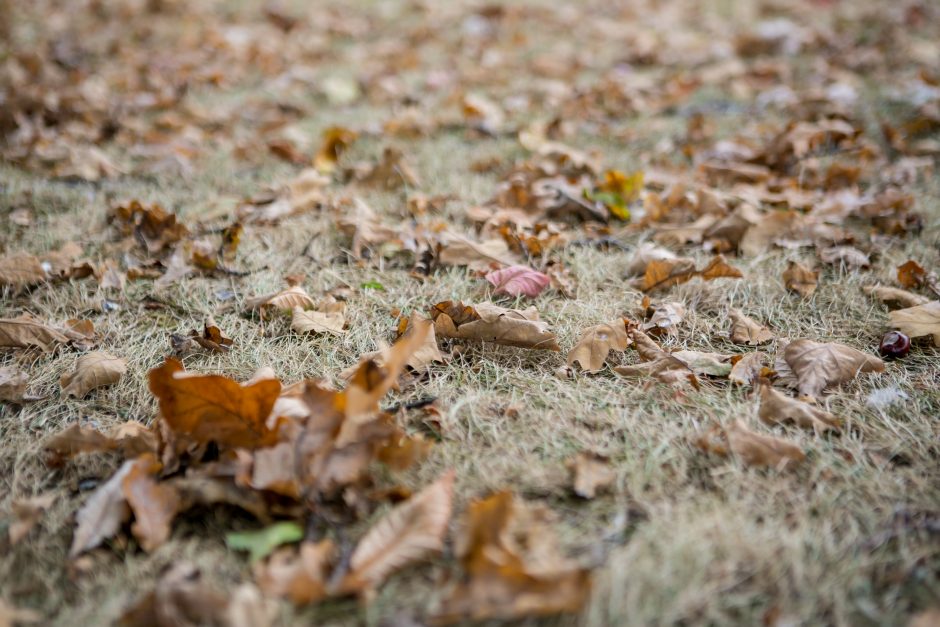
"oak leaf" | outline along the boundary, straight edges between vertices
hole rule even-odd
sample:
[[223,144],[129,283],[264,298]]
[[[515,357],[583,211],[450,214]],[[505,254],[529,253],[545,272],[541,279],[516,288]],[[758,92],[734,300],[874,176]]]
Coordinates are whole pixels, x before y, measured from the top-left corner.
[[930,335],[935,346],[940,347],[940,301],[933,301],[917,306],[893,311],[888,314],[890,326],[899,330],[912,338]]
[[788,386],[797,388],[802,396],[817,397],[826,389],[854,379],[861,372],[884,372],[884,362],[880,359],[839,343],[820,343],[807,339],[799,339],[779,347],[774,369],[779,373],[781,382]]
[[58,331],[44,324],[27,313],[16,318],[10,319],[0,319],[0,348],[23,348],[38,347],[44,352],[49,352],[55,345],[67,343],[70,339]]
[[82,356],[77,360],[74,371],[61,377],[60,384],[65,395],[82,399],[90,390],[100,387],[117,383],[127,370],[126,362],[125,360],[103,352],[95,351]]
[[790,291],[795,292],[805,298],[811,296],[816,290],[818,282],[818,272],[813,270],[798,262],[794,261],[790,261],[788,266],[782,275],[786,289]]
[[469,306],[457,301],[444,301],[431,308],[431,314],[436,334],[440,337],[474,340],[524,348],[556,351],[560,350],[554,333],[550,331],[547,323],[540,320],[538,312],[533,306],[522,311],[508,309],[489,303],[485,303]]
[[597,325],[586,329],[568,354],[566,361],[569,367],[573,367],[576,362],[585,373],[600,372],[611,350],[622,351],[626,350],[631,341],[627,334],[626,326],[623,320],[618,320],[610,323]]
[[270,426],[267,421],[281,388],[280,381],[266,378],[245,386],[220,375],[202,375],[187,373],[179,361],[169,357],[164,364],[148,373],[150,390],[159,401],[162,419],[177,436],[203,445],[213,441],[222,446],[254,449],[273,444],[277,437],[277,425]]
[[731,330],[729,335],[732,342],[751,346],[756,346],[770,341],[774,339],[774,334],[766,327],[736,309],[733,309],[728,312],[732,322]]
[[764,423],[771,424],[791,422],[803,428],[812,428],[817,433],[822,433],[828,430],[839,430],[842,423],[840,418],[809,403],[791,398],[773,389],[769,382],[765,380],[760,384],[760,404],[758,415]]
[[516,265],[493,271],[485,275],[486,280],[496,287],[495,294],[505,294],[516,297],[522,295],[533,298],[539,295],[551,282],[550,277],[526,266]]
[[345,593],[367,593],[377,588],[391,573],[442,549],[447,528],[451,517],[454,475],[451,470],[435,482],[392,510],[369,530],[359,542],[350,559],[350,571],[339,585],[339,590]]

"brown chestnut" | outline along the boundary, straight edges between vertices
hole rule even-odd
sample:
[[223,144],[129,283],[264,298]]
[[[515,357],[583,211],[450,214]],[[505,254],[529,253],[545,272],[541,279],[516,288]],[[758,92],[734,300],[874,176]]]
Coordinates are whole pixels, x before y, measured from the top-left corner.
[[897,331],[890,331],[884,335],[879,347],[879,351],[881,355],[887,358],[901,358],[907,355],[910,349],[910,338],[904,334]]

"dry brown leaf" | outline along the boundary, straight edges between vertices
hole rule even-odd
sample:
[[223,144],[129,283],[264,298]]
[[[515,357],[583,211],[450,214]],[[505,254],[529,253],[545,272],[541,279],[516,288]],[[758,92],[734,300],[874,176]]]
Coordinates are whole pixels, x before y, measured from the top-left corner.
[[298,333],[307,333],[311,332],[320,334],[327,333],[341,335],[345,333],[345,302],[332,302],[318,310],[312,310],[306,311],[300,307],[294,307],[291,328]]
[[309,542],[300,543],[299,551],[292,547],[281,549],[272,554],[266,561],[256,564],[254,568],[254,576],[257,584],[267,596],[287,598],[296,605],[303,605],[316,602],[326,597],[328,578],[337,554],[336,548],[331,540],[325,539],[316,544]]
[[940,301],[933,301],[925,304],[889,312],[889,322],[890,326],[899,330],[912,338],[930,335],[935,346],[940,347]]
[[44,352],[48,352],[58,344],[66,344],[70,339],[58,331],[42,323],[28,314],[24,314],[16,318],[10,319],[0,319],[0,348],[23,348],[38,347]]
[[736,309],[732,309],[728,312],[732,322],[730,333],[730,340],[737,344],[742,344],[752,346],[756,346],[770,341],[774,339],[774,334],[766,327]]
[[29,379],[27,373],[23,372],[12,366],[4,366],[0,368],[0,401],[17,403],[28,400],[25,395]]
[[646,292],[666,288],[684,283],[697,276],[705,280],[712,280],[720,278],[743,278],[741,272],[727,263],[722,255],[717,255],[701,270],[696,270],[694,262],[686,259],[675,259],[669,260],[663,259],[651,261],[647,266],[643,278],[635,282],[636,287]]
[[502,492],[471,504],[467,512],[464,532],[457,542],[456,549],[467,577],[452,588],[431,620],[436,624],[493,619],[514,620],[529,616],[543,616],[580,611],[589,597],[591,586],[591,573],[559,555],[557,539],[549,523],[548,510],[530,506],[518,501],[508,492]]
[[358,133],[344,127],[335,126],[327,129],[322,133],[323,141],[313,160],[314,167],[320,172],[331,173],[335,170],[341,154],[357,139]]
[[683,363],[696,375],[705,375],[719,377],[724,377],[729,375],[732,370],[732,356],[711,352],[695,351],[683,350],[670,353],[671,358],[678,360]]
[[0,597],[0,627],[14,627],[18,625],[37,623],[43,620],[43,615],[32,609],[19,608],[11,605]]
[[136,464],[138,460],[127,460],[108,481],[98,487],[79,510],[76,516],[76,528],[69,554],[71,559],[84,552],[95,548],[118,532],[131,513],[122,490],[124,478],[129,475]]
[[472,241],[462,236],[451,233],[443,234],[437,261],[443,265],[466,266],[474,270],[486,270],[494,263],[510,267],[516,263],[505,240],[501,238],[494,238],[479,242]]
[[199,375],[184,372],[182,364],[169,357],[164,364],[149,373],[150,390],[159,401],[162,419],[178,437],[201,444],[215,442],[221,446],[251,448],[263,447],[274,443],[277,436],[277,425],[269,426],[266,421],[282,387],[277,380],[265,379],[246,386],[220,375]]
[[610,323],[597,325],[586,329],[568,355],[566,360],[569,367],[573,367],[576,362],[585,373],[600,372],[611,350],[622,351],[626,350],[631,341],[627,334],[626,327],[623,320],[618,320]]
[[684,318],[686,313],[686,309],[684,305],[678,302],[671,301],[652,305],[646,310],[649,316],[649,320],[641,325],[641,329],[650,334],[659,336],[666,335],[678,335],[678,326]]
[[732,359],[733,365],[728,377],[730,382],[741,385],[749,385],[762,376],[767,376],[771,371],[765,365],[768,355],[762,352],[756,352],[748,353],[736,360]]
[[426,326],[428,330],[424,340],[414,351],[406,361],[406,365],[417,373],[425,372],[432,363],[444,363],[445,359],[438,348],[435,330],[433,324],[429,324],[428,320],[417,313],[414,313],[408,323],[407,328],[403,335],[413,333],[415,328],[421,325]]
[[74,424],[64,430],[48,438],[44,443],[44,449],[52,455],[52,465],[60,465],[65,460],[82,453],[94,453],[114,450],[116,446],[115,442],[92,427]]
[[[152,591],[144,596],[124,612],[119,620],[119,624],[126,627],[200,627],[204,626],[223,627],[235,627],[229,618],[229,600],[223,595],[201,580],[198,568],[188,562],[180,562],[175,564],[162,574]],[[267,627],[263,622],[257,627]]]
[[935,273],[926,271],[920,264],[913,260],[910,260],[897,268],[897,277],[900,284],[905,288],[926,287],[939,297],[940,295],[940,281]]
[[151,553],[160,546],[169,538],[172,522],[180,508],[181,502],[179,495],[175,488],[170,483],[158,483],[153,477],[162,467],[153,455],[148,453],[139,457],[122,481],[122,492],[134,515],[134,522],[131,527],[131,531],[146,552]]
[[7,286],[18,288],[34,285],[46,280],[47,275],[38,257],[24,253],[19,253],[0,258],[0,287]]
[[82,399],[90,390],[100,387],[117,383],[126,371],[126,361],[104,352],[96,351],[82,356],[77,360],[74,371],[61,377],[60,382],[63,394]]
[[818,272],[810,269],[798,262],[790,261],[788,266],[782,276],[786,289],[797,293],[803,297],[809,297],[816,291],[818,280]]
[[391,573],[442,549],[451,514],[455,473],[450,471],[417,494],[396,507],[370,529],[360,541],[350,558],[350,571],[339,585],[339,591],[346,593],[368,593],[376,589]]
[[608,458],[592,453],[581,452],[566,463],[573,473],[573,489],[578,496],[587,499],[593,499],[597,492],[610,486],[616,478],[616,472],[610,467]]
[[825,263],[834,265],[838,264],[846,267],[855,269],[860,268],[866,268],[870,266],[870,259],[867,254],[851,246],[834,246],[818,251],[819,258]]
[[289,312],[294,310],[295,308],[308,309],[315,307],[315,303],[312,298],[308,295],[304,288],[298,285],[293,285],[282,291],[254,298],[246,301],[246,305],[251,309],[266,308],[271,308]]
[[407,435],[402,432],[396,435],[385,445],[376,452],[376,459],[393,470],[404,471],[427,458],[434,444],[433,441],[425,439],[421,434]]
[[635,252],[633,257],[625,270],[625,275],[629,277],[636,277],[644,274],[650,262],[655,261],[661,261],[680,262],[694,265],[694,261],[687,258],[680,259],[676,254],[665,248],[647,242],[639,246]]
[[747,466],[782,468],[792,464],[797,464],[805,460],[805,454],[800,447],[781,439],[763,435],[751,431],[743,421],[737,420],[725,429],[731,452]]
[[930,299],[924,296],[902,289],[878,285],[868,285],[863,287],[863,291],[867,294],[890,306],[898,306],[904,308],[914,307],[928,303]]
[[812,428],[818,434],[830,430],[839,431],[842,423],[841,419],[830,413],[813,406],[812,404],[791,398],[773,389],[769,382],[765,380],[760,386],[760,396],[761,400],[758,415],[762,421],[768,424],[773,424],[791,422],[803,428]]
[[11,509],[14,519],[8,529],[9,545],[14,546],[27,536],[34,526],[39,522],[46,511],[56,499],[56,495],[51,493],[23,499],[17,499],[12,502]]
[[670,386],[683,387],[687,385],[697,388],[698,382],[694,374],[684,362],[676,358],[661,348],[647,335],[638,329],[632,329],[631,338],[643,363],[636,366],[618,366],[613,369],[618,375],[630,378],[653,378],[660,382]]
[[820,343],[807,339],[799,339],[779,348],[774,370],[779,373],[781,382],[791,387],[797,388],[802,396],[817,397],[826,389],[854,379],[861,372],[883,372],[885,368],[883,360],[839,343]]
[[524,348],[556,351],[560,350],[554,333],[550,331],[547,323],[540,320],[538,312],[533,306],[522,311],[508,309],[489,303],[484,303],[468,306],[458,301],[444,301],[434,306],[431,311],[435,332],[440,337],[466,339]]

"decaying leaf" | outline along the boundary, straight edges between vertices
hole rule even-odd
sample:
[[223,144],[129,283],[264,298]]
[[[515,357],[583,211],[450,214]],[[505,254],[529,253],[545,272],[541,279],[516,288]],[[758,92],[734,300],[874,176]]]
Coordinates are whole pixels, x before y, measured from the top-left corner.
[[925,304],[889,312],[889,322],[891,327],[898,329],[910,337],[932,336],[934,346],[940,347],[940,301],[932,301]]
[[100,387],[117,383],[126,371],[127,367],[125,360],[103,352],[96,351],[84,355],[77,360],[74,371],[62,376],[60,380],[63,394],[82,399],[90,390]]
[[513,620],[529,616],[543,616],[579,611],[587,600],[591,589],[591,573],[558,554],[557,541],[549,523],[549,511],[519,502],[510,492],[502,492],[470,504],[465,521],[463,534],[458,540],[456,549],[466,576],[454,586],[432,618],[436,624],[494,619]]
[[684,305],[678,302],[672,301],[654,304],[647,308],[647,314],[650,318],[639,327],[645,332],[657,336],[678,334],[678,326],[684,318],[686,313],[686,309]]
[[28,384],[29,378],[27,374],[12,366],[4,366],[0,368],[0,401],[16,403],[31,399],[26,398],[26,389]]
[[775,468],[779,470],[802,462],[805,458],[805,454],[800,447],[781,439],[756,433],[748,428],[744,421],[736,420],[729,426],[724,428],[714,425],[708,431],[696,438],[695,443],[702,450],[725,457],[732,455],[747,466]]
[[731,371],[728,375],[729,381],[736,384],[743,385],[750,385],[761,376],[767,376],[773,372],[764,366],[769,355],[762,352],[756,351],[744,355],[739,358],[732,358],[732,366]]
[[878,285],[868,285],[863,287],[864,292],[886,304],[903,308],[907,308],[914,307],[928,303],[930,299],[924,296],[902,289]]
[[445,534],[451,517],[453,486],[455,474],[451,471],[403,503],[397,506],[370,529],[360,541],[350,558],[350,570],[339,586],[339,590],[345,593],[367,593],[379,587],[389,574],[442,549]]
[[803,428],[812,428],[817,433],[822,433],[828,430],[839,430],[842,423],[841,419],[830,413],[816,407],[809,403],[791,398],[774,389],[766,379],[760,386],[760,404],[758,415],[764,423],[771,424],[791,422]]
[[301,543],[298,552],[291,548],[286,548],[275,552],[269,559],[254,566],[254,576],[258,585],[267,596],[287,598],[296,605],[303,605],[319,601],[327,596],[328,579],[337,555],[337,549],[331,540],[326,539],[317,543],[307,542]]
[[124,496],[134,515],[134,522],[130,529],[145,551],[151,552],[160,546],[169,538],[172,522],[181,507],[181,500],[176,489],[170,483],[158,483],[154,477],[161,467],[152,454],[148,453],[138,458],[122,481],[121,488]]
[[526,266],[516,265],[490,272],[485,277],[496,289],[495,294],[507,294],[514,297],[523,295],[532,298],[538,296],[551,282],[550,277]]
[[250,309],[269,308],[290,312],[296,308],[307,309],[315,307],[315,303],[312,298],[308,295],[304,288],[298,285],[293,285],[282,291],[250,299],[245,303]]
[[567,464],[573,475],[573,488],[575,493],[582,498],[589,499],[594,498],[598,491],[606,488],[611,485],[616,478],[616,472],[610,467],[608,458],[592,453],[582,452],[568,460]]
[[46,280],[47,275],[38,257],[24,253],[19,253],[0,258],[0,287],[7,286],[18,288],[34,285]]
[[854,379],[859,373],[870,372],[883,372],[885,368],[883,360],[839,343],[820,343],[807,339],[799,339],[779,347],[774,369],[779,373],[781,383],[798,389],[802,396],[817,397],[826,389]]
[[766,327],[736,309],[732,309],[728,312],[732,322],[730,333],[730,340],[737,344],[742,344],[752,346],[756,346],[770,341],[774,339],[773,333]]
[[436,334],[440,337],[474,340],[524,348],[560,351],[554,334],[550,331],[547,323],[540,320],[538,312],[533,306],[522,311],[508,309],[489,303],[485,303],[469,306],[457,301],[444,301],[434,306],[430,311]]
[[0,319],[0,348],[26,348],[35,347],[39,348],[44,352],[48,352],[58,344],[66,344],[70,339],[58,331],[44,324],[27,313],[16,318],[10,319]]
[[816,290],[818,282],[818,272],[810,269],[798,262],[794,261],[790,261],[788,266],[782,276],[786,289],[790,291],[795,292],[805,298],[811,296]]
[[56,499],[56,495],[51,493],[21,499],[17,499],[12,502],[11,509],[14,519],[9,526],[8,535],[10,545],[14,546],[27,536],[33,528],[41,519],[45,512]]
[[693,261],[686,259],[656,259],[648,263],[643,277],[633,283],[637,288],[647,292],[659,289],[663,289],[687,282],[696,276],[706,280],[711,280],[721,278],[742,278],[743,274],[738,270],[727,263],[723,256],[717,254],[702,270],[697,270]]
[[124,479],[129,475],[137,463],[137,460],[127,460],[109,480],[98,487],[79,510],[76,516],[76,526],[69,555],[72,559],[84,552],[95,548],[116,534],[131,514],[122,488]]
[[345,334],[345,303],[340,300],[323,304],[318,310],[305,310],[300,307],[294,307],[291,328],[298,333],[330,333],[340,335]]
[[620,351],[625,351],[631,342],[627,334],[626,326],[623,320],[618,320],[610,323],[597,325],[586,329],[568,355],[566,360],[569,367],[573,367],[575,363],[579,364],[583,372],[588,373],[598,372],[602,369],[611,350]]
[[150,390],[159,401],[162,419],[173,432],[197,443],[206,444],[213,441],[222,446],[256,448],[273,444],[277,433],[277,425],[269,426],[267,421],[281,388],[280,382],[273,379],[264,379],[248,385],[243,385],[220,375],[201,375],[185,372],[181,363],[169,357],[164,364],[149,373]]

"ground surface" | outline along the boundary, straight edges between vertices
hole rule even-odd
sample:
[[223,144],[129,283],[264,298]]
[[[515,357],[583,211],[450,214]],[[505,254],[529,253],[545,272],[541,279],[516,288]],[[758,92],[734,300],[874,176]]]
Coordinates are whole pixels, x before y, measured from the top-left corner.
[[[44,399],[0,408],[0,529],[15,499],[52,492],[58,497],[34,530],[0,555],[0,589],[7,604],[36,609],[50,624],[108,624],[152,584],[166,566],[186,558],[222,588],[251,578],[246,556],[226,549],[223,533],[256,525],[222,508],[200,511],[177,522],[170,541],[148,555],[122,534],[77,570],[67,560],[76,508],[87,498],[86,479],[106,479],[120,462],[115,457],[83,456],[56,470],[43,464],[42,444],[48,435],[76,422],[107,429],[132,418],[150,424],[157,410],[145,376],[171,352],[168,335],[199,328],[210,314],[235,346],[225,354],[194,352],[184,358],[186,369],[244,380],[266,365],[285,383],[319,376],[341,386],[340,372],[393,336],[397,317],[449,299],[526,307],[528,299],[497,296],[478,271],[440,266],[424,279],[412,277],[415,255],[371,245],[358,261],[349,236],[336,226],[358,197],[387,225],[439,224],[478,240],[467,210],[490,203],[513,164],[534,158],[517,133],[548,121],[552,140],[596,153],[605,168],[647,172],[645,197],[683,180],[692,194],[705,183],[698,165],[725,138],[760,149],[792,120],[846,119],[862,136],[849,146],[813,145],[814,154],[786,165],[787,187],[837,162],[861,169],[848,184],[805,185],[827,199],[841,190],[859,197],[893,188],[910,195],[923,227],[885,233],[866,220],[844,221],[872,262],[863,269],[818,260],[820,245],[772,246],[756,255],[724,253],[744,279],[695,280],[650,295],[688,308],[678,334],[659,340],[670,349],[744,353],[727,339],[729,307],[738,307],[783,337],[839,342],[874,355],[887,325],[887,308],[860,290],[873,282],[897,287],[896,267],[912,258],[929,270],[940,268],[940,187],[934,160],[940,115],[938,7],[929,2],[635,2],[486,4],[446,2],[317,3],[203,2],[40,2],[11,4],[0,53],[7,102],[0,101],[5,160],[0,165],[0,252],[43,254],[74,240],[95,265],[111,258],[124,273],[134,249],[106,219],[115,206],[131,199],[163,205],[193,230],[215,238],[244,200],[280,188],[309,166],[327,128],[340,125],[361,133],[344,153],[319,205],[271,224],[247,223],[232,267],[248,275],[195,271],[178,281],[128,280],[123,290],[104,290],[95,277],[4,288],[0,317],[29,313],[53,325],[80,317],[94,321],[100,348],[129,362],[122,381],[74,400],[61,393],[59,383],[80,352],[5,350],[0,359],[29,373],[29,392]],[[846,421],[841,436],[758,423],[751,389],[704,376],[700,388],[685,390],[603,372],[559,378],[568,351],[586,327],[624,317],[641,321],[643,295],[623,277],[637,249],[663,226],[644,219],[643,199],[633,201],[633,224],[613,219],[603,246],[591,241],[597,229],[577,222],[547,258],[562,262],[576,283],[571,299],[550,288],[531,301],[558,336],[560,353],[468,343],[451,359],[389,396],[384,405],[436,397],[438,442],[427,460],[393,480],[418,489],[450,467],[456,470],[455,511],[488,492],[505,488],[551,509],[564,551],[595,569],[594,589],[581,617],[561,619],[596,625],[695,624],[902,624],[940,598],[938,524],[940,517],[940,355],[925,337],[881,375],[861,376],[818,402]],[[376,624],[399,617],[420,620],[441,595],[438,583],[455,558],[450,553],[392,576],[369,606],[345,599],[300,609],[279,605],[282,624]],[[345,335],[299,335],[282,316],[264,322],[246,312],[246,299],[285,288],[285,275],[298,275],[314,297],[348,285]],[[741,418],[761,433],[787,438],[808,452],[796,469],[758,469],[698,450],[693,439],[709,425]],[[616,475],[610,488],[589,501],[573,495],[566,461],[584,450],[606,455]],[[398,148],[418,180],[388,190],[368,185],[344,169],[378,162],[386,146]],[[807,299],[787,291],[780,275],[792,259],[820,269],[819,288]],[[699,238],[665,245],[702,263],[713,257]],[[868,398],[875,388],[905,394],[903,401],[877,406]],[[421,429],[422,414],[398,415],[409,430]],[[448,195],[415,213],[407,201]],[[632,352],[612,354],[609,365],[635,362]],[[709,179],[708,186],[728,193],[734,181]],[[901,129],[892,144],[880,125]]]

